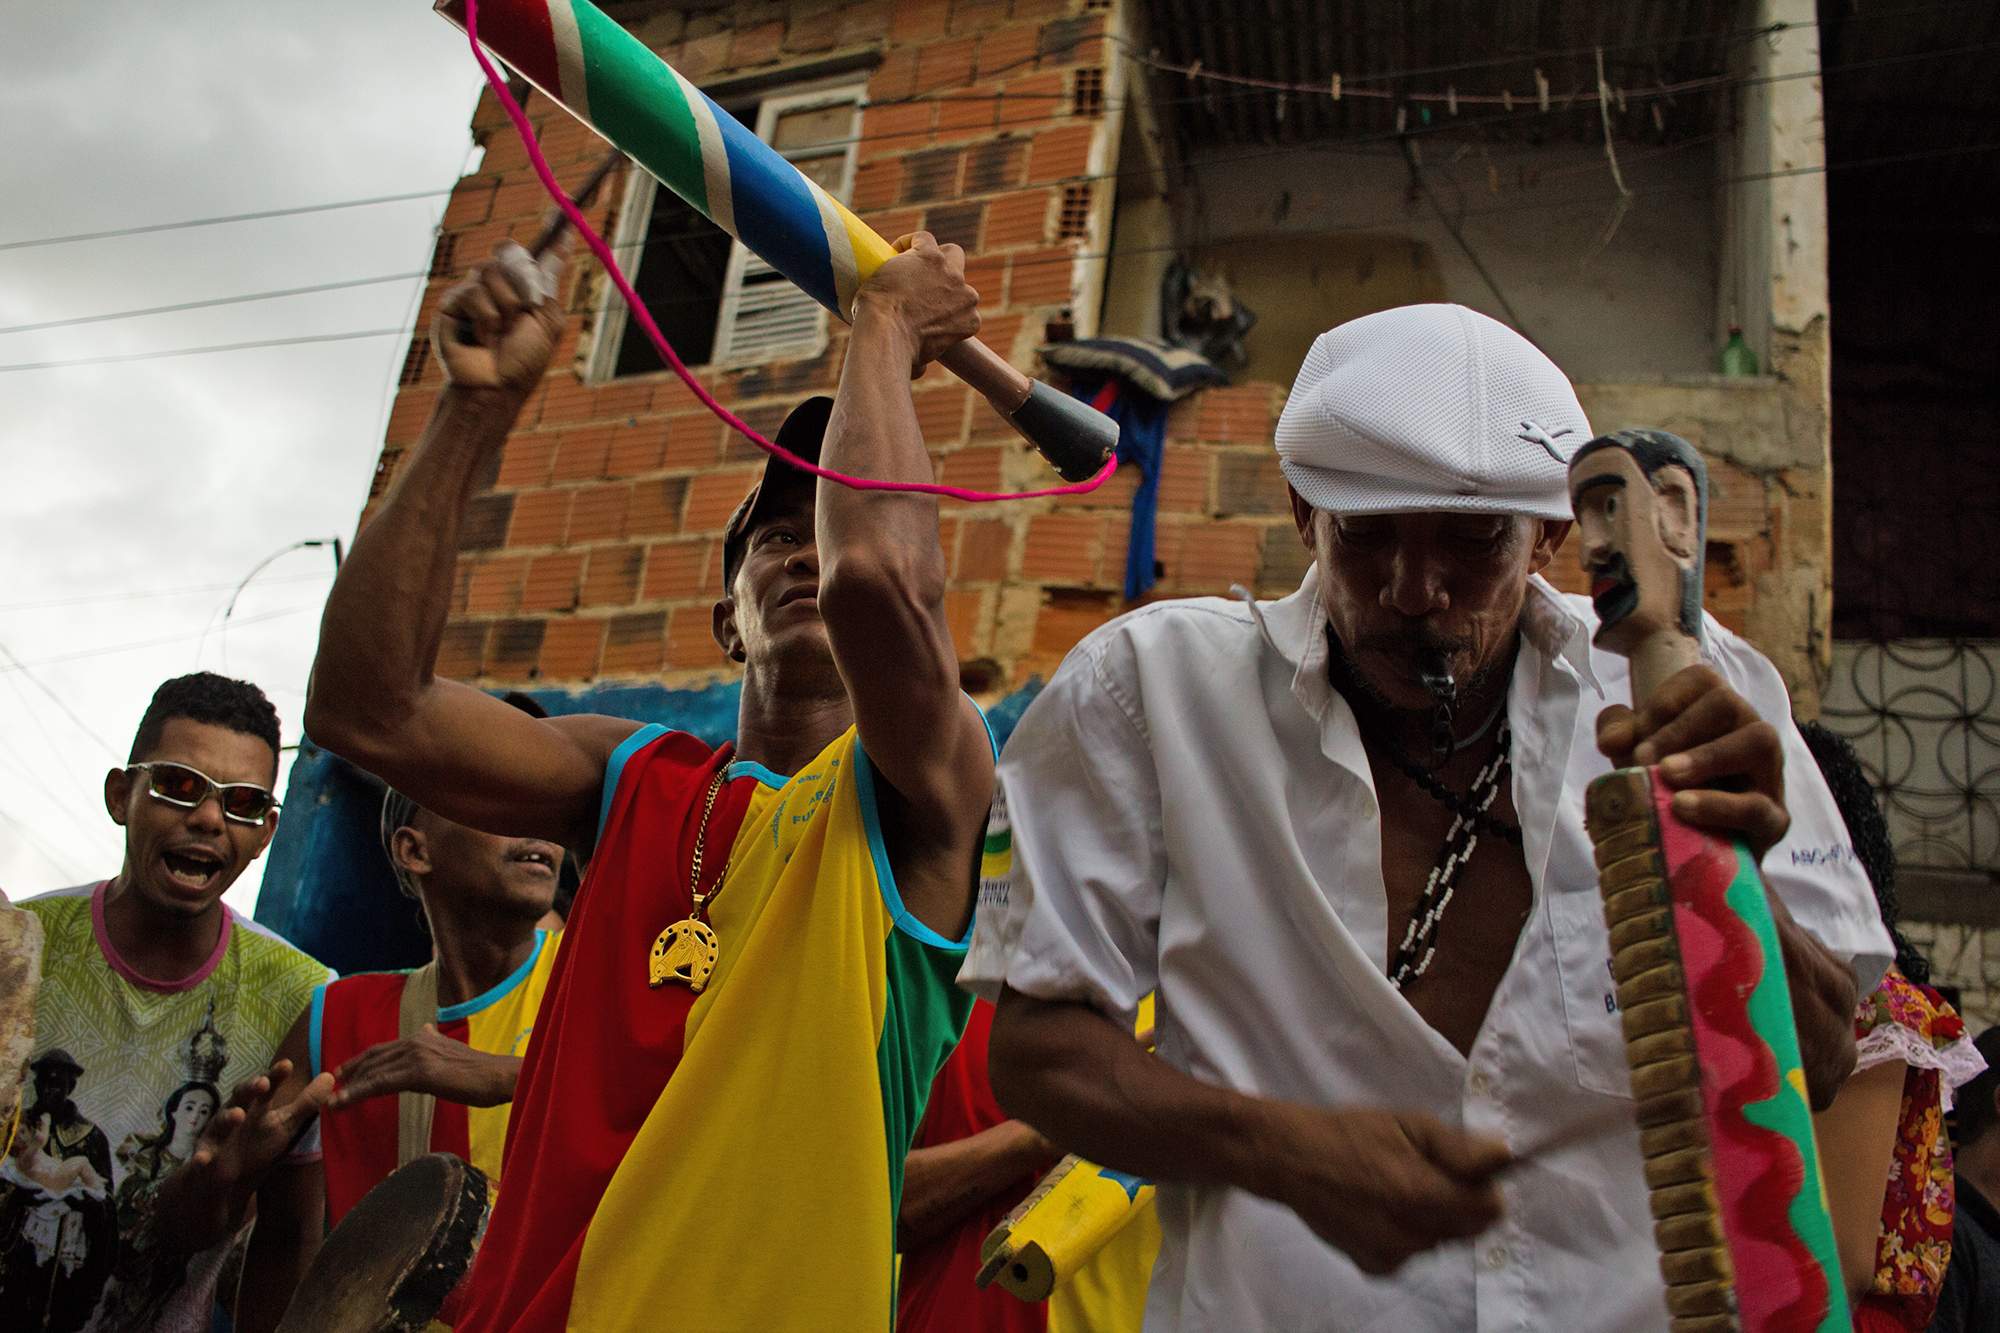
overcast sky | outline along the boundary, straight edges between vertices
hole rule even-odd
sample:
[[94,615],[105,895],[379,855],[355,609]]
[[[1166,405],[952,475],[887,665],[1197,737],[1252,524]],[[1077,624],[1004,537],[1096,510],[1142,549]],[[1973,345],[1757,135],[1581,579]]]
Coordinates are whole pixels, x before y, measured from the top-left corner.
[[[294,743],[331,554],[307,549],[278,559],[244,591],[225,634],[217,627],[231,587],[274,551],[302,538],[350,536],[372,472],[404,339],[385,338],[62,369],[0,372],[0,642],[27,670],[0,656],[0,886],[13,898],[116,873],[123,841],[102,808],[102,776],[123,754],[151,692],[162,679],[201,667],[247,678],[269,692]],[[343,0],[343,4],[0,0],[1,242],[448,187],[472,160],[467,125],[480,80],[460,35],[419,0]],[[0,251],[0,329],[151,306],[415,271],[426,268],[439,199],[90,242]],[[348,291],[0,336],[0,365],[409,325],[419,283],[407,280]],[[229,893],[239,910],[252,910],[262,863]]]

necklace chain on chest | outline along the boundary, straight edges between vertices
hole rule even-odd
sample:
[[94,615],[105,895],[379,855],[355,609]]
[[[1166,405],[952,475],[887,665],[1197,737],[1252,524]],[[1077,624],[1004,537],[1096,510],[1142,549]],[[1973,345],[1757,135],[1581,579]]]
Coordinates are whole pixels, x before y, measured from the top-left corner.
[[[1482,824],[1508,832],[1510,827],[1493,820],[1486,813],[1505,783],[1510,767],[1511,731],[1502,721],[1493,756],[1477,776],[1464,802],[1466,809],[1456,811],[1441,852],[1413,909],[1388,970],[1389,981],[1399,990],[1426,972],[1435,955],[1440,924],[1454,894],[1459,876],[1477,848]],[[1512,841],[1519,845],[1519,829],[1512,829]]]
[[718,768],[707,788],[688,869],[691,909],[687,918],[673,922],[655,938],[648,959],[648,987],[657,988],[670,982],[679,982],[698,995],[708,983],[719,958],[719,942],[712,926],[706,920],[708,905],[720,893],[728,868],[727,856],[711,890],[704,892],[702,885],[704,856],[707,834],[720,792],[728,779],[728,764]]

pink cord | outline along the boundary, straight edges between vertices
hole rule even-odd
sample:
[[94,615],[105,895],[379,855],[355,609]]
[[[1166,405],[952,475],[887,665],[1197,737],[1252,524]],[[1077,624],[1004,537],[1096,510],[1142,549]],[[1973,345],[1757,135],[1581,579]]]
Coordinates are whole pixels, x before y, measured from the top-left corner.
[[1117,468],[1115,455],[1096,476],[1086,481],[1024,492],[982,492],[937,483],[896,482],[850,476],[809,462],[763,436],[717,401],[685,366],[620,268],[610,248],[558,183],[543,154],[529,120],[480,46],[478,38],[477,0],[465,0],[465,29],[473,55],[521,139],[538,179],[604,268],[657,351],[706,408],[761,449],[810,474],[855,489],[931,494],[976,503],[1083,494],[1099,488]]

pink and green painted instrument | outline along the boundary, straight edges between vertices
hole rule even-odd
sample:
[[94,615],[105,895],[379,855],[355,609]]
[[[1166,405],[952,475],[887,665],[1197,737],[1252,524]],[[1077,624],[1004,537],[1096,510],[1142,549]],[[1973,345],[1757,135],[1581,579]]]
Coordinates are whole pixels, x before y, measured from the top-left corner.
[[[1627,768],[1600,777],[1586,792],[1586,824],[1595,850],[1668,1310],[1676,1332],[1832,1333],[1850,1326],[1777,929],[1755,858],[1742,843],[1692,828],[1673,815],[1671,789],[1652,768]],[[1707,494],[1705,465],[1690,444],[1659,431],[1628,431],[1590,441],[1570,461],[1570,490],[1599,619],[1598,644],[1631,659],[1634,702],[1646,701],[1666,678],[1699,660],[1701,567]]]
[[[659,181],[838,316],[850,318],[857,289],[896,252],[887,241],[588,0],[479,0],[479,40],[506,64],[653,174]],[[1117,428],[1105,415],[1022,374],[977,339],[967,339],[939,360],[986,398],[1070,481],[1082,481],[1102,470],[1117,442]],[[436,0],[437,11],[463,28],[463,0]]]

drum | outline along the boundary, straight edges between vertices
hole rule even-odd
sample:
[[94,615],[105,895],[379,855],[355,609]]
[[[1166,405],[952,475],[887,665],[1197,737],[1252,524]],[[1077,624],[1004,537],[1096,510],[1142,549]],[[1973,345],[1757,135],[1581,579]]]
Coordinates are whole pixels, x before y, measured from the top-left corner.
[[310,1265],[279,1328],[279,1333],[408,1333],[428,1327],[471,1268],[488,1212],[488,1183],[482,1172],[454,1155],[435,1153],[417,1158],[389,1175],[342,1219]]

